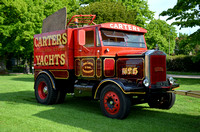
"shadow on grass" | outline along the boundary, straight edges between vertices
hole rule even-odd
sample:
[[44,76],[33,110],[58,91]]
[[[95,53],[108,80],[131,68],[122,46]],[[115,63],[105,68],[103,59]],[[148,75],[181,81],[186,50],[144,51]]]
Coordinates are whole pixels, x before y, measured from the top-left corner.
[[15,103],[20,103],[31,104],[35,104],[37,103],[35,98],[34,93],[33,91],[21,91],[17,92],[12,92],[4,93],[0,93],[0,101],[6,101],[12,103],[12,102]]
[[[39,110],[38,113],[33,115],[34,116],[61,124],[71,126],[73,127],[91,131],[170,131],[200,131],[200,121],[199,123],[200,117],[198,116],[194,116],[185,114],[181,114],[173,113],[173,107],[170,111],[166,110],[161,110],[153,109],[143,106],[132,106],[130,115],[126,119],[122,120],[111,119],[103,116],[100,110],[98,101],[95,101],[89,98],[84,98],[68,96],[63,104],[52,105],[53,109],[44,110],[44,111]],[[40,107],[41,105],[44,109],[44,106],[36,102],[33,91],[19,91],[21,92],[4,93],[0,93],[0,101],[6,101],[9,103],[17,104],[19,103],[35,105]]]
[[141,106],[132,106],[130,115],[127,118],[123,120],[111,119],[104,116],[102,114],[100,111],[99,104],[97,103],[87,103],[83,100],[78,100],[76,99],[71,102],[61,105],[57,106],[53,109],[45,111],[40,112],[34,115],[35,116],[62,124],[64,124],[90,131],[177,131],[182,131],[180,132],[188,131],[192,132],[193,131],[200,131],[200,122],[199,124],[200,117],[183,114],[169,113],[165,110],[161,111],[152,110],[149,108]]
[[16,78],[12,78],[12,80],[17,81],[21,81],[30,82],[34,82],[34,78],[32,77],[16,77],[18,78],[14,77]]

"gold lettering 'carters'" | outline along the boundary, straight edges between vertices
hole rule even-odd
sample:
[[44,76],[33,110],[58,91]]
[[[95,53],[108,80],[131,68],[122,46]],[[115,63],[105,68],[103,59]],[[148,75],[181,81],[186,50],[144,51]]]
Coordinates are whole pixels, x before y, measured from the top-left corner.
[[37,37],[34,38],[34,47],[37,48],[42,47],[53,46],[66,45],[67,41],[67,34],[65,33],[62,34],[48,35],[47,36]]

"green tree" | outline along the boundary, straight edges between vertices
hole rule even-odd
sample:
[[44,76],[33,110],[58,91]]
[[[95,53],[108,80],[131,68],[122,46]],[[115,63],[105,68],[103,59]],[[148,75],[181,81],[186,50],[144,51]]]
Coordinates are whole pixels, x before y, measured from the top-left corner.
[[68,13],[70,13],[78,8],[79,8],[79,2],[76,0],[68,0],[70,1],[62,0],[57,1],[51,0],[1,0],[0,3],[0,37],[1,35],[0,44],[0,59],[4,61],[1,62],[6,62],[6,60],[12,57],[19,58],[23,59],[23,60],[31,62],[31,61],[33,54],[33,38],[34,34],[42,33],[41,32],[43,19],[60,9],[66,6],[67,8]]
[[154,49],[157,45],[159,48],[159,49],[167,53],[169,53],[169,49],[171,55],[174,51],[175,45],[175,40],[177,36],[176,31],[174,27],[168,24],[164,21],[159,19],[158,20],[154,19],[146,26],[147,31],[148,31],[145,37],[146,38],[146,42],[149,49]]
[[170,8],[166,11],[164,11],[159,15],[164,16],[169,16],[167,20],[171,20],[171,19],[175,18],[176,21],[171,24],[177,25],[182,27],[180,28],[189,27],[200,26],[200,16],[199,18],[200,9],[199,11],[200,5],[200,1],[198,0],[177,0],[177,4],[172,8]]
[[104,1],[102,2],[98,2],[90,3],[89,5],[82,7],[80,7],[78,11],[75,13],[73,14],[94,14],[96,15],[96,19],[93,21],[98,24],[108,22],[116,22],[114,21],[121,22],[126,22],[128,21],[130,23],[135,24],[135,18],[130,18],[129,14],[126,11],[126,9],[121,2],[114,2],[108,1]]
[[124,22],[137,25],[137,26],[144,27],[147,21],[151,20],[153,17],[154,13],[151,11],[150,11],[148,6],[147,1],[143,0],[80,0],[80,4],[89,4],[89,6],[86,6],[79,9],[78,13],[92,13],[97,15],[97,19],[101,19],[98,21],[98,23],[115,21],[120,22]]
[[[198,31],[194,33],[191,35],[179,33],[179,37],[176,40],[176,54],[181,54],[188,55],[192,54],[193,55],[198,55],[200,50],[200,46],[199,43],[200,43],[197,34],[200,34],[197,32],[200,32],[200,30],[198,30]],[[196,58],[193,60],[197,59],[197,57],[193,57]],[[197,39],[192,39],[195,38]]]
[[176,40],[176,47],[177,51],[176,49],[176,54],[180,54],[189,55],[189,53],[190,53],[192,49],[191,48],[193,47],[190,47],[189,38],[188,39],[188,34],[185,34],[179,33],[179,36]]
[[[181,28],[189,27],[200,26],[200,16],[199,18],[200,12],[200,1],[198,0],[178,0],[176,5],[172,8],[171,8],[166,11],[164,11],[159,15],[164,16],[169,16],[167,20],[169,20],[175,18],[176,21],[171,24],[176,25],[177,25]],[[197,31],[188,37],[189,43],[187,46],[195,49],[198,51],[195,51],[197,56],[194,60],[197,61],[200,59],[200,51],[199,49],[200,45],[199,40],[200,32],[198,29]]]
[[118,0],[120,1],[124,4],[122,5],[125,5],[127,9],[127,11],[131,11],[132,15],[132,17],[134,17],[136,22],[135,23],[136,25],[144,28],[147,23],[147,21],[149,21],[153,19],[154,12],[150,11],[149,8],[148,4],[146,0]]
[[193,58],[194,63],[195,62],[199,60],[200,58],[200,40],[198,38],[199,36],[198,35],[200,31],[199,29],[198,31],[190,35],[186,34],[181,34],[180,32],[179,36],[176,41],[176,47],[177,49],[176,54],[192,55],[196,55]]
[[200,29],[197,30],[197,31],[189,36],[191,45],[192,48],[193,46],[193,53],[195,56],[193,59],[194,62],[198,62],[200,59],[200,38],[199,40],[200,33]]

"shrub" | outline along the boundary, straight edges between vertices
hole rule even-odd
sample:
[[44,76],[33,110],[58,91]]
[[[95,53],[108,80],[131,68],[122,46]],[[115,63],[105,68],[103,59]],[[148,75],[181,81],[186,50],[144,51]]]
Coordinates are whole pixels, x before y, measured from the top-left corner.
[[192,61],[192,59],[194,56],[179,55],[177,56],[167,56],[167,70],[170,71],[174,71],[189,72],[200,72],[200,60],[195,62]]

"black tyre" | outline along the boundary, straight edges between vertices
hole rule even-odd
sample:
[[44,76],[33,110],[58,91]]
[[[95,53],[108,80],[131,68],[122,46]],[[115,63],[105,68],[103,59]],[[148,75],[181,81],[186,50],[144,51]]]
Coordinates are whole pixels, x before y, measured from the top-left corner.
[[58,104],[63,103],[65,99],[66,95],[66,93],[67,93],[65,89],[59,89],[58,92],[58,94],[56,102]]
[[131,103],[130,98],[121,91],[117,86],[113,84],[108,84],[110,85],[106,85],[101,92],[100,99],[100,105],[102,113],[106,116],[112,118],[122,119],[126,117],[127,117],[130,112]]
[[149,99],[148,103],[151,108],[167,109],[169,109],[174,105],[175,101],[175,94],[173,93],[168,93],[164,94],[160,94],[158,95],[159,94],[152,95]]
[[52,84],[48,76],[44,74],[40,75],[38,75],[40,76],[36,79],[34,89],[35,87],[35,96],[37,101],[42,104],[52,104],[56,103],[58,94],[58,91],[54,89],[53,88]]

